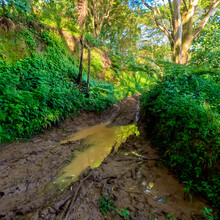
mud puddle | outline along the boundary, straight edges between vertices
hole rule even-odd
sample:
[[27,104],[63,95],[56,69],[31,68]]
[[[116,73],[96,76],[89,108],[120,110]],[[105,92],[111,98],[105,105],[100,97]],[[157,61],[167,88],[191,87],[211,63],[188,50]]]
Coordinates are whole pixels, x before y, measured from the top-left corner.
[[[98,205],[99,200],[107,195],[113,199],[116,205],[115,210],[125,209],[130,213],[130,219],[134,220],[193,219],[204,219],[201,215],[202,202],[208,207],[205,201],[198,197],[194,196],[191,202],[183,190],[184,186],[177,181],[162,164],[155,147],[152,147],[146,136],[143,126],[140,121],[137,128],[135,123],[138,117],[139,102],[138,97],[130,97],[99,115],[92,113],[84,113],[79,117],[72,118],[62,123],[59,127],[49,130],[25,143],[15,143],[0,148],[0,219],[25,219],[42,220],[46,219],[71,220],[85,220],[122,219],[120,215],[115,216],[111,213],[104,215],[100,212]],[[83,172],[87,167],[91,167],[93,171]],[[111,125],[107,123],[110,119]],[[45,190],[49,189],[44,195]]]
[[37,135],[26,142],[7,144],[0,146],[0,219],[31,219],[32,214],[47,207],[56,206],[56,203],[61,203],[66,197],[66,192],[69,196],[71,194],[68,189],[64,190],[61,194],[57,195],[57,190],[55,187],[46,194],[42,194],[46,186],[55,180],[57,176],[61,175],[60,170],[70,164],[74,153],[76,158],[78,152],[86,148],[83,145],[84,140],[74,141],[69,141],[65,144],[60,142],[68,139],[71,135],[86,128],[100,124],[104,124],[108,121],[111,121],[113,126],[121,126],[135,123],[138,105],[138,97],[130,97],[117,104],[101,113],[83,113],[79,116],[70,118],[57,126],[46,130],[43,134]]
[[114,146],[114,151],[117,151],[121,144],[125,142],[127,138],[131,135],[139,135],[138,128],[136,125],[118,126],[111,126],[111,122],[109,122],[98,125],[84,129],[76,133],[65,140],[61,141],[60,145],[68,144],[67,143],[81,140],[82,149],[74,152],[72,156],[72,159],[70,163],[62,169],[59,172],[56,179],[48,186],[47,190],[54,187],[62,191],[73,182],[77,180],[79,176],[85,169],[89,167],[92,169],[98,167],[102,162],[109,154]]
[[[155,148],[152,148],[149,141],[146,141],[145,133],[142,125],[139,125],[140,136],[131,135],[120,147],[117,152],[111,152],[109,156],[105,158],[101,165],[92,172],[88,179],[78,184],[72,185],[73,196],[76,200],[69,199],[65,200],[60,209],[56,219],[90,219],[94,220],[111,219],[124,219],[120,216],[115,216],[113,211],[103,215],[98,207],[99,200],[107,196],[112,198],[116,205],[115,210],[125,209],[131,214],[129,219],[142,220],[178,219],[182,220],[199,219],[204,219],[201,213],[203,207],[201,203],[203,203],[208,207],[204,200],[192,194],[192,200],[183,192],[184,185],[178,182],[162,163]],[[46,209],[36,215],[36,219],[40,217],[48,209]]]

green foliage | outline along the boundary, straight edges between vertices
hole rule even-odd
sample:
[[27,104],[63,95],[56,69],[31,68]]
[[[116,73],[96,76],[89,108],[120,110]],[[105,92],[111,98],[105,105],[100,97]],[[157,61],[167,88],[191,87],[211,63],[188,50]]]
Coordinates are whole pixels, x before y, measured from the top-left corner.
[[[51,31],[46,31],[36,33],[32,30],[24,30],[23,36],[30,52],[31,56],[24,59],[11,63],[6,60],[0,60],[0,142],[12,141],[17,138],[26,138],[59,121],[72,114],[77,114],[81,111],[101,111],[114,102],[113,86],[107,83],[91,79],[91,91],[88,99],[84,93],[80,92],[75,82],[78,72],[77,62],[69,53],[65,45],[59,36]],[[41,44],[47,45],[43,54],[36,53],[36,38],[41,39]],[[86,77],[84,77],[83,85],[86,86]]]
[[102,42],[101,44],[101,40],[98,40],[94,38],[95,37],[90,34],[91,33],[86,32],[85,35],[85,40],[91,44],[97,47],[101,46]]
[[[30,1],[26,0],[8,0],[3,2],[7,2],[7,4],[5,4],[6,10],[4,13],[9,17],[19,16],[21,15],[26,16],[26,13],[30,13],[31,11],[31,6]],[[37,2],[37,0],[33,1],[36,2]]]
[[98,206],[101,212],[101,213],[105,215],[106,213],[108,216],[109,212],[114,212],[115,215],[119,215],[120,216],[125,220],[129,220],[130,218],[130,212],[128,210],[121,208],[117,211],[116,208],[116,203],[112,197],[111,197],[107,194],[105,194],[98,202]]
[[94,49],[91,52],[92,56],[91,57],[91,75],[96,78],[98,77],[98,73],[102,72],[103,70],[103,65],[102,58],[98,51]]
[[[88,100],[87,98],[87,105],[86,109],[90,111],[99,111],[99,112],[103,110],[114,103],[115,101],[114,85],[107,83],[103,81],[101,81],[90,79],[90,96]],[[85,81],[84,82],[85,84]]]
[[113,9],[110,16],[110,20],[106,20],[109,22],[104,22],[103,27],[101,31],[101,35],[104,40],[105,40],[105,44],[114,52],[118,52],[118,51],[122,52],[124,56],[130,53],[136,54],[136,52],[140,48],[136,45],[139,44],[139,40],[141,39],[141,28],[142,24],[140,20],[140,16],[138,16],[138,13],[134,12],[134,8],[130,7],[127,0],[125,1],[120,1],[116,0],[118,1],[111,1],[114,2],[118,2],[116,3],[111,3],[115,10]]
[[170,213],[168,214],[167,214],[166,218],[170,220],[173,220],[174,218],[174,214]]
[[124,220],[129,220],[130,218],[130,212],[128,210],[121,208],[118,212],[118,214],[124,218]]
[[209,209],[203,205],[204,207],[203,211],[202,209],[201,211],[204,217],[208,220],[214,220],[215,219],[212,213],[214,211],[211,209]]
[[28,47],[29,52],[33,55],[34,55],[33,53],[35,52],[36,48],[36,44],[34,35],[28,30],[27,29],[21,33],[24,38],[26,43]]
[[[210,24],[204,27],[203,31],[200,34],[195,40],[193,44],[193,47],[191,51],[191,57],[189,62],[193,65],[198,67],[199,66],[204,66],[210,68],[220,68],[220,22],[219,15],[215,17],[210,19]],[[219,13],[220,12],[215,13],[218,15]]]
[[220,206],[220,177],[218,168],[220,149],[219,150],[220,138],[220,80],[218,71],[192,68],[166,64],[165,74],[154,88],[148,93],[145,93],[142,97],[142,107],[145,113],[147,123],[149,127],[149,136],[152,136],[155,145],[160,146],[160,152],[165,162],[173,171],[187,186],[185,190],[190,191],[192,190],[202,194],[216,206]]
[[77,27],[77,16],[76,1],[62,0],[58,0],[60,1],[50,1],[43,3],[42,4],[42,8],[41,13],[37,13],[37,16],[39,20],[40,21],[44,24],[48,26],[57,28],[62,31],[64,27],[66,29],[70,32],[76,37],[76,35],[79,35],[80,31]]
[[110,210],[111,211],[115,210],[115,207],[116,205],[113,199],[107,195],[103,197],[99,200],[98,205],[99,208],[103,215],[104,214],[108,214]]
[[155,84],[157,77],[157,73],[153,68],[151,64],[149,63],[142,64],[140,60],[135,59],[133,56],[129,56],[125,58],[121,55],[117,54],[119,55],[112,55],[112,65],[114,73],[114,83],[116,84],[115,89],[116,97],[118,100],[123,99],[123,98],[134,94],[143,93],[144,91],[148,91],[151,86]]
[[0,60],[6,60],[11,63],[11,62],[15,62],[17,60],[22,59],[27,56],[30,51],[28,51],[27,46],[28,46],[25,41],[25,39],[23,36],[23,31],[20,31],[16,33],[6,33],[0,32]]

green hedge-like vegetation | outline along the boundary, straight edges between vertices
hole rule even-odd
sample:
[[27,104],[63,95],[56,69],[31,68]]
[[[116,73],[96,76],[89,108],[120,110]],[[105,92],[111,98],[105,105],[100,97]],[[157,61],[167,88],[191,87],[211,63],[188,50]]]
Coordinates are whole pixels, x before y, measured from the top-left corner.
[[[79,113],[79,111],[100,111],[113,104],[114,100],[113,86],[111,84],[91,79],[90,84],[90,96],[88,99],[83,92],[79,90],[75,82],[78,72],[78,65],[73,57],[69,52],[65,44],[62,40],[59,35],[51,31],[47,31],[37,32],[33,30],[26,30],[16,35],[23,38],[24,36],[28,52],[31,55],[21,60],[13,61],[8,61],[5,55],[0,61],[0,143],[11,141],[20,138],[26,138],[37,132],[70,115]],[[40,44],[45,45],[45,51],[41,52],[37,52],[37,48],[36,39],[40,40]],[[86,77],[84,74],[83,81],[84,88],[86,81]]]
[[203,195],[214,205],[218,207],[220,204],[220,184],[219,165],[220,143],[220,75],[218,70],[194,70],[189,67],[182,68],[177,66],[165,70],[165,75],[158,82],[158,84],[147,93],[143,94],[141,98],[142,104],[142,108],[145,114],[145,120],[148,128],[148,133],[155,146],[159,146],[159,151],[166,165],[171,168],[175,175],[179,177],[181,181],[186,184],[185,191],[190,192],[191,190]]

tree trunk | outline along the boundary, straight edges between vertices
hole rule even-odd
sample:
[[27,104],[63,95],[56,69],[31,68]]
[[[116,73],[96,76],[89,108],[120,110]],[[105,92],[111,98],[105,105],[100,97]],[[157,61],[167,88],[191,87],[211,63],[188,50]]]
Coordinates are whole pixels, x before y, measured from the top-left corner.
[[193,18],[195,13],[196,5],[198,4],[198,0],[191,0],[189,5],[189,9],[187,9],[187,5],[185,3],[183,6],[182,21],[183,32],[182,35],[182,64],[187,64],[188,58],[188,52],[192,43],[193,39]]
[[172,55],[171,53],[171,58],[172,62],[175,62],[175,57],[174,48],[174,44],[171,38],[170,41],[170,45],[171,51]]
[[[188,59],[188,53],[191,45],[193,41],[198,35],[202,30],[209,20],[212,14],[220,2],[220,0],[212,0],[208,9],[198,20],[200,21],[193,32],[193,19],[195,15],[196,8],[198,4],[199,0],[188,0],[189,10],[185,0],[173,0],[174,9],[173,9],[171,0],[168,0],[171,16],[170,22],[170,27],[167,26],[163,20],[160,10],[155,0],[154,0],[156,7],[153,7],[144,0],[140,0],[144,5],[153,12],[155,22],[159,29],[169,38],[172,54],[173,62],[177,63],[186,64]],[[181,16],[180,9],[181,1],[183,4],[183,9],[182,18],[183,24],[181,24]]]
[[81,0],[78,5],[79,9],[78,13],[79,15],[78,20],[79,24],[82,28],[82,33],[80,41],[81,43],[81,53],[79,69],[78,77],[77,82],[80,89],[82,86],[82,80],[83,64],[83,60],[84,44],[84,36],[86,24],[86,19],[88,7],[88,3],[87,0]]
[[100,32],[100,31],[99,27],[96,27],[95,32],[95,36],[94,36],[96,40],[98,40]]
[[104,22],[104,18],[103,21],[102,19],[100,23],[96,28],[96,39],[98,40],[100,33]]
[[86,96],[89,97],[89,87],[90,73],[91,59],[91,51],[89,47],[88,48],[88,70],[87,83],[87,87]]
[[81,54],[80,61],[79,72],[77,82],[80,88],[81,88],[82,84],[82,79],[83,65],[83,59],[84,45],[84,29],[80,40],[81,44]]
[[181,63],[185,65],[187,64],[188,59],[189,47],[187,46],[190,46],[186,44],[182,46],[182,59]]
[[174,32],[174,46],[175,62],[180,64],[182,61],[182,27],[181,22],[180,5],[180,0],[174,0],[174,21],[175,25]]

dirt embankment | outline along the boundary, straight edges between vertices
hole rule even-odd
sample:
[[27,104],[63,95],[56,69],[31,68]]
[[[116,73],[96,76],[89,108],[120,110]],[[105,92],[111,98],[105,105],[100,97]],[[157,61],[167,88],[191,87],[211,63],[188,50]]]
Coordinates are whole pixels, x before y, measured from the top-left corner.
[[103,162],[100,166],[92,171],[84,172],[79,181],[73,183],[59,194],[55,188],[45,193],[45,186],[55,178],[61,168],[68,164],[71,160],[72,152],[82,147],[81,141],[71,142],[67,144],[58,144],[70,135],[86,127],[105,122],[110,120],[115,125],[126,125],[135,122],[137,117],[138,101],[138,97],[131,97],[124,100],[114,107],[105,111],[99,115],[91,113],[84,113],[79,117],[75,117],[62,123],[57,127],[47,131],[43,134],[36,137],[24,143],[5,145],[0,148],[0,218],[5,219],[91,219],[101,220],[105,218],[110,219],[121,219],[120,215],[115,216],[111,213],[105,217],[100,211],[97,204],[100,198],[107,195],[113,199],[116,204],[115,210],[122,208],[129,211],[131,219],[164,219],[168,218],[179,219],[197,219],[202,218],[199,210],[203,208],[195,196],[192,203],[184,197],[183,187],[168,171],[162,164],[157,154],[157,150],[151,147],[150,143],[146,138],[142,123],[138,123],[140,134],[139,136],[130,136],[117,152],[112,152]]

